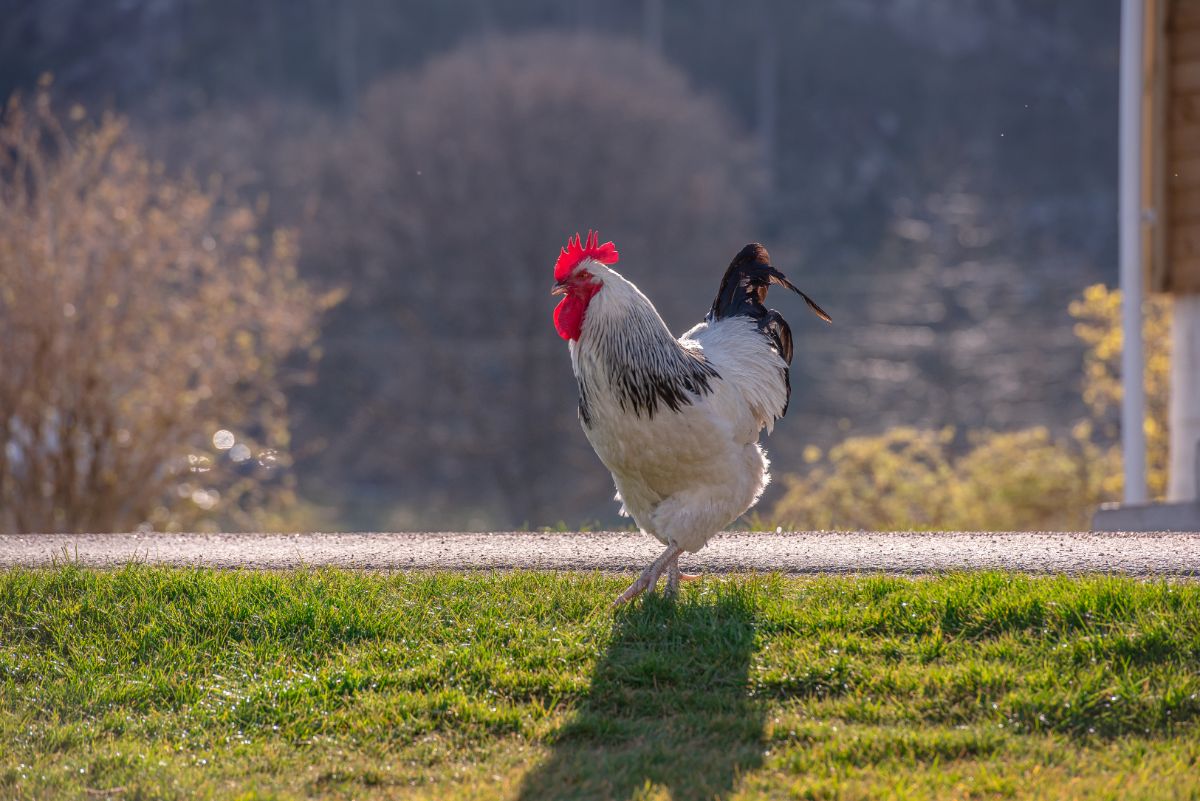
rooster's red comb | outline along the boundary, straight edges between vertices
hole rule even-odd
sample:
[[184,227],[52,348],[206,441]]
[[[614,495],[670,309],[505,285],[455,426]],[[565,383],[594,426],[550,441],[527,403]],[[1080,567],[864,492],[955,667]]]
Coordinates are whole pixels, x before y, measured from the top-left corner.
[[580,262],[589,259],[608,265],[614,264],[618,261],[619,255],[614,243],[610,241],[600,245],[598,241],[598,232],[589,230],[585,241],[581,242],[581,236],[577,233],[573,238],[569,238],[566,247],[561,249],[560,254],[556,262],[554,275],[556,281],[562,281],[568,276]]

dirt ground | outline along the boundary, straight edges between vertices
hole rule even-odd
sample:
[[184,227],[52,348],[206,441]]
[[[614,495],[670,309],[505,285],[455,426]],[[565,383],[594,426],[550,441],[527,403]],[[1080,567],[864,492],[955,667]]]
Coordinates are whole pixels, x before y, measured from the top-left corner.
[[[377,570],[436,569],[523,569],[631,572],[648,564],[662,547],[646,534],[623,532],[569,533],[500,533],[191,534],[0,535],[0,568],[49,565],[67,560],[86,566],[113,566],[135,561],[157,564],[198,565],[225,568],[274,569],[324,565]],[[798,532],[768,533],[730,532],[715,537],[701,552],[682,558],[685,570],[712,573],[750,572],[815,573],[885,572],[919,574],[961,569],[1011,569],[1041,573],[1079,573],[1108,572],[1139,576],[1200,576],[1200,533],[1123,534],[1117,533],[862,533]]]

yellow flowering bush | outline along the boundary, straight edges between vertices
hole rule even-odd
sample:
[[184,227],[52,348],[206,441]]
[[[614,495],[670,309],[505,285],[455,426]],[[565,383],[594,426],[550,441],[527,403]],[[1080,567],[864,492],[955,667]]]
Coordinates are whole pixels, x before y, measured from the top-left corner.
[[[1123,486],[1116,419],[1121,398],[1120,371],[1121,345],[1120,292],[1095,284],[1070,306],[1076,334],[1085,344],[1083,394],[1090,416],[1076,425],[1068,437],[1054,438],[1044,426],[1009,432],[974,432],[965,437],[965,447],[954,448],[954,431],[898,427],[876,436],[850,437],[823,455],[814,448],[806,449],[805,457],[813,466],[805,475],[783,477],[789,489],[771,512],[771,519],[782,525],[804,529],[910,530],[915,529],[978,530],[1085,530],[1098,504],[1119,498]],[[1166,422],[1169,363],[1169,303],[1163,298],[1153,298],[1145,306],[1147,469],[1151,494],[1159,498],[1165,493],[1168,443]]]
[[[1071,303],[1069,310],[1075,320],[1074,333],[1085,343],[1083,394],[1099,439],[1106,442],[1116,442],[1119,437],[1119,411],[1122,395],[1120,366],[1124,333],[1120,325],[1121,291],[1098,284],[1087,288],[1081,298]],[[1166,493],[1169,441],[1167,425],[1170,360],[1170,302],[1167,296],[1153,296],[1143,306],[1146,410],[1145,418],[1147,481],[1151,498],[1162,498]],[[1117,469],[1105,478],[1104,494],[1106,498],[1119,498],[1123,487],[1122,474],[1118,463]]]

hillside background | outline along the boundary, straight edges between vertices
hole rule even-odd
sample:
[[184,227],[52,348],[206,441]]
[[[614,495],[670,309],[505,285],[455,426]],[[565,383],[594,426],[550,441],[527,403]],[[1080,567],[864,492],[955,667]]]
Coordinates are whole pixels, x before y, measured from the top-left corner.
[[677,333],[703,316],[730,257],[750,239],[766,242],[776,263],[833,315],[834,327],[819,326],[796,303],[776,297],[797,338],[789,417],[766,442],[777,474],[804,472],[806,447],[827,448],[851,434],[876,434],[894,426],[1010,430],[1036,425],[1064,434],[1086,411],[1080,396],[1082,351],[1066,309],[1087,285],[1115,280],[1117,4],[1116,0],[841,0],[835,3],[633,0],[434,0],[398,3],[381,0],[1,0],[0,94],[29,93],[51,72],[56,102],[129,117],[131,134],[170,172],[220,184],[223,195],[258,209],[263,227],[296,229],[300,275],[316,288],[345,295],[324,317],[310,355],[318,357],[309,380],[288,387],[290,465],[301,500],[319,509],[328,528],[486,528],[617,523],[610,480],[578,430],[569,360],[551,325],[551,264],[567,235],[596,226],[622,250],[622,271],[644,289]]

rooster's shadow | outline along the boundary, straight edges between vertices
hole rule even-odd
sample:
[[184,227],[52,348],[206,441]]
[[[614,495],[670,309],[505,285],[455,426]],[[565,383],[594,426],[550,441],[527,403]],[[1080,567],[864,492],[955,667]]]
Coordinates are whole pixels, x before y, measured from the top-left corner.
[[618,613],[607,649],[598,661],[586,695],[553,739],[551,755],[524,777],[518,797],[522,801],[573,799],[630,800],[651,787],[666,789],[672,799],[724,799],[732,792],[739,776],[762,765],[765,713],[762,704],[750,694],[749,672],[756,642],[752,606],[742,590],[726,584],[703,594],[689,594],[682,600],[651,596]]

